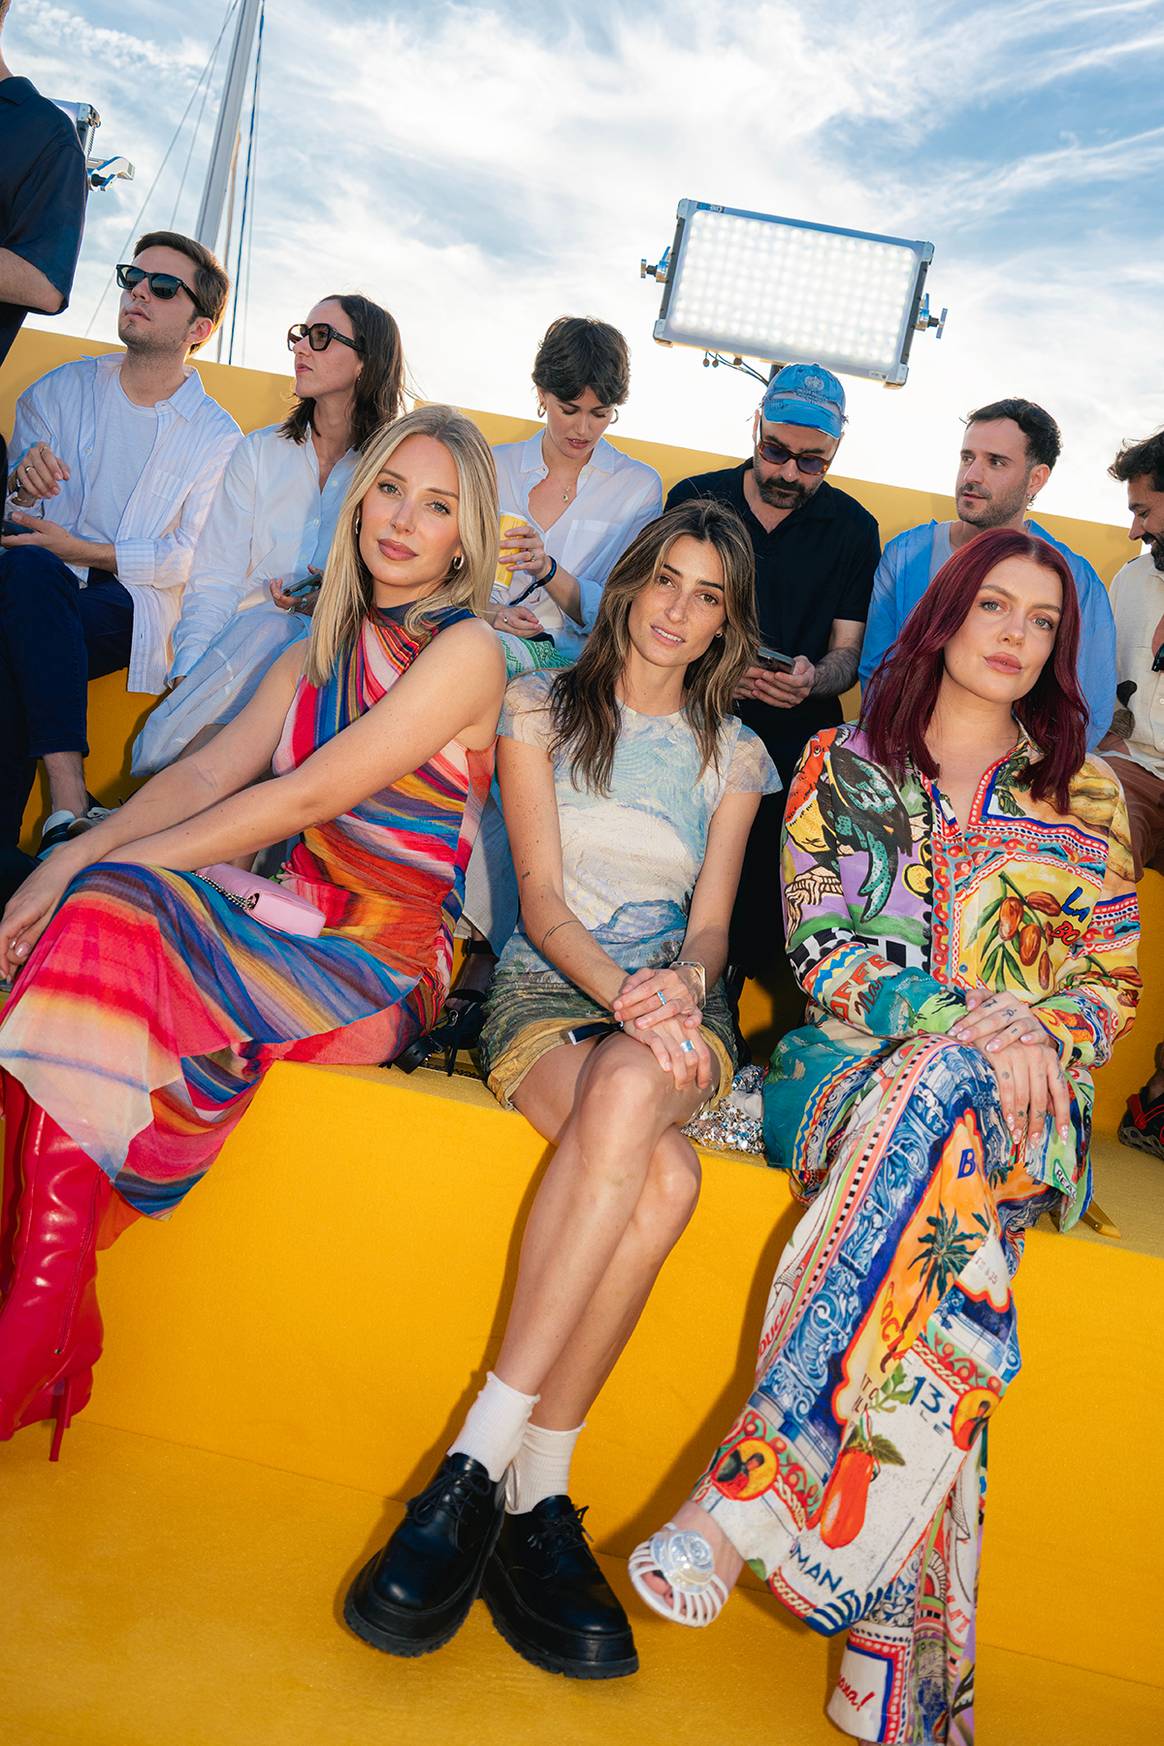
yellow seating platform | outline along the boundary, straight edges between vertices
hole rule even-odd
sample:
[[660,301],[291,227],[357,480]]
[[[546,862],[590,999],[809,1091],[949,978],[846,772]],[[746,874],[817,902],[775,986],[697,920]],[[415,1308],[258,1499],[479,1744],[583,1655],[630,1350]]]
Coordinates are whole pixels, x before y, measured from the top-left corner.
[[[434,1463],[497,1345],[521,1220],[545,1150],[528,1127],[467,1078],[279,1064],[211,1172],[170,1224],[137,1224],[100,1261],[108,1340],[91,1405],[66,1438],[60,1466],[47,1464],[47,1429],[28,1429],[0,1451],[0,1586],[9,1616],[0,1657],[5,1739],[19,1746],[299,1746],[387,1739],[423,1746],[694,1740],[728,1729],[798,1746],[835,1738],[822,1716],[835,1650],[750,1591],[705,1639],[634,1612],[644,1672],[618,1689],[578,1687],[525,1666],[494,1634],[481,1607],[452,1647],[420,1664],[394,1663],[348,1638],[337,1622],[337,1596],[399,1507]],[[1129,1238],[1034,1231],[1019,1279],[1020,1329],[1026,1364],[991,1432],[987,1545],[980,1621],[983,1746],[1155,1746],[1164,1731],[1164,1681],[1152,1595],[1158,1551],[1153,1502],[1164,1490],[1164,1452],[1156,1427],[1163,1369],[1152,1306],[1164,1305],[1164,1224],[1155,1162],[1103,1143],[1098,1164],[1105,1206]],[[579,1445],[574,1485],[603,1551],[620,1555],[675,1508],[749,1384],[755,1334],[774,1257],[796,1215],[785,1175],[739,1155],[707,1154],[701,1203]]]

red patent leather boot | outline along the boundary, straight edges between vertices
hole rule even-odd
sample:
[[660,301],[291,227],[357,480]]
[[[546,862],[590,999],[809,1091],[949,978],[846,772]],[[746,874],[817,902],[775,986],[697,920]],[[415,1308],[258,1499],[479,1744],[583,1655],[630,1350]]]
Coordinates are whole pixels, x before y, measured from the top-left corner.
[[11,1277],[11,1255],[20,1182],[19,1153],[29,1102],[22,1084],[0,1068],[0,1095],[3,1105],[3,1175],[0,1181],[0,1305],[2,1305]]
[[[7,1287],[0,1310],[0,1442],[39,1418],[55,1417],[56,1427],[50,1459],[56,1459],[65,1428],[90,1396],[92,1369],[102,1350],[102,1325],[96,1297],[96,1253],[105,1216],[118,1197],[107,1176],[40,1107],[28,1099],[12,1148],[5,1141],[6,1165],[15,1170],[14,1193],[8,1197],[10,1232]],[[5,1106],[11,1109],[13,1080],[5,1076]]]

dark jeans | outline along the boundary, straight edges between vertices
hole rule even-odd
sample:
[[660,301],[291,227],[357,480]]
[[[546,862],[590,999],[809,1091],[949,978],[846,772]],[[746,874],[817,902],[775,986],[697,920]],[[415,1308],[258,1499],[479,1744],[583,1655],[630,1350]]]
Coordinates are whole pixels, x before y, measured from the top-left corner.
[[16,845],[37,760],[49,753],[64,751],[86,752],[87,681],[127,666],[130,657],[133,615],[132,595],[116,578],[102,571],[90,571],[88,587],[82,588],[68,566],[43,548],[8,548],[0,551],[0,846]]

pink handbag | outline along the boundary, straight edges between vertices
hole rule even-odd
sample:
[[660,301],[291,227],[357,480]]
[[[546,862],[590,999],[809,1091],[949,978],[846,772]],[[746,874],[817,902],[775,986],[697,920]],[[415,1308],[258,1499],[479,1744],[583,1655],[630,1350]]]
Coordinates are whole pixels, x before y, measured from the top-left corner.
[[228,863],[218,863],[197,870],[197,875],[217,890],[233,904],[268,927],[303,937],[318,937],[325,924],[325,916],[318,907],[276,882],[242,870]]

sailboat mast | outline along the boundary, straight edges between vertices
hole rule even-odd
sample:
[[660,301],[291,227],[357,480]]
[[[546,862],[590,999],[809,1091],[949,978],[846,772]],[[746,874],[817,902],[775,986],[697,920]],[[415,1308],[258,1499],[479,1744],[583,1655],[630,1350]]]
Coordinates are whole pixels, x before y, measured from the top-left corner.
[[240,0],[236,29],[199,212],[194,233],[197,240],[214,251],[221,228],[232,164],[236,149],[248,70],[253,50],[261,0]]

